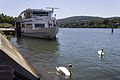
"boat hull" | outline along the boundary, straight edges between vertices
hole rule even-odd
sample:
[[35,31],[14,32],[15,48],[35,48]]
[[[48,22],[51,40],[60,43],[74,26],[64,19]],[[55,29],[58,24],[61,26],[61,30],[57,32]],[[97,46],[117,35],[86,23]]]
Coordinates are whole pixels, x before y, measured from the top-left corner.
[[38,38],[51,39],[55,39],[56,37],[57,32],[58,33],[59,28],[57,27],[50,27],[52,28],[47,28],[35,29],[24,31],[21,33],[21,35],[31,37]]

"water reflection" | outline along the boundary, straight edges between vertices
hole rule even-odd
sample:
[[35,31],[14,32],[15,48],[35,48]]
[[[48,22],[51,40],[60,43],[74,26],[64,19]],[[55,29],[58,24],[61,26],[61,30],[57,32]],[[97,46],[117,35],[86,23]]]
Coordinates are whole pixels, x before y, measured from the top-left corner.
[[59,50],[58,49],[59,44],[57,39],[55,40],[47,40],[39,39],[24,37],[20,38],[16,38],[15,36],[14,41],[12,38],[13,43],[19,47],[21,46],[22,48],[22,46],[26,48],[31,51],[31,50],[35,51],[33,50],[38,50],[42,53],[54,53]]

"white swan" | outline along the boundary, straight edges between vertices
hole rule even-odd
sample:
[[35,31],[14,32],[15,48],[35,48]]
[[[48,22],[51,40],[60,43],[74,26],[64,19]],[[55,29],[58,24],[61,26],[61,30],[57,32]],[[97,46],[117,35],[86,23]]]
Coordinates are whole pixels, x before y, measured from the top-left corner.
[[98,51],[98,53],[99,57],[103,57],[104,56],[103,47],[102,49]]
[[70,63],[68,66],[68,70],[66,67],[56,67],[57,72],[61,75],[68,77],[70,77],[72,74],[71,69],[72,65]]

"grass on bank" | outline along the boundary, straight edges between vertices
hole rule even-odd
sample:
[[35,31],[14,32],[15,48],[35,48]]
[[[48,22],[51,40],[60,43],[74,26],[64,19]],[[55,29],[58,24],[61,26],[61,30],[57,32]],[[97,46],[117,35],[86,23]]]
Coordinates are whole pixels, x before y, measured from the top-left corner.
[[12,24],[6,23],[0,23],[0,28],[13,28]]

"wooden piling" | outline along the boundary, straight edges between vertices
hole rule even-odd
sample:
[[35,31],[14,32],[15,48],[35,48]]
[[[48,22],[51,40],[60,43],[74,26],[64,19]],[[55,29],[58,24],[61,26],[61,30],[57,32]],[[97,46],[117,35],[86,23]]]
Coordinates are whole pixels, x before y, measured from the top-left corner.
[[111,33],[113,33],[114,29],[113,31],[113,27],[112,26]]
[[16,22],[16,31],[17,37],[21,37],[21,31],[20,22]]

